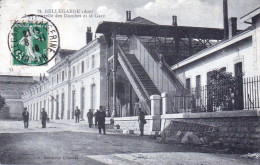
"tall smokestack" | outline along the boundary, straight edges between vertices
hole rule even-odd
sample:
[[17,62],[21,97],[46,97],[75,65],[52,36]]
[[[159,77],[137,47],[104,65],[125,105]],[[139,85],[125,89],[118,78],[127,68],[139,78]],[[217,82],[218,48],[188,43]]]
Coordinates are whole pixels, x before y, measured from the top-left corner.
[[228,4],[227,0],[223,0],[223,16],[224,30],[224,39],[227,39],[229,35],[228,34]]
[[177,17],[178,16],[174,15],[172,17],[172,24],[173,26],[177,26]]
[[92,36],[91,27],[87,27],[86,38],[86,44],[87,44],[92,41]]
[[237,18],[236,17],[233,17],[229,18],[229,38],[233,37],[236,33],[237,31]]
[[131,11],[126,11],[126,21],[131,21]]

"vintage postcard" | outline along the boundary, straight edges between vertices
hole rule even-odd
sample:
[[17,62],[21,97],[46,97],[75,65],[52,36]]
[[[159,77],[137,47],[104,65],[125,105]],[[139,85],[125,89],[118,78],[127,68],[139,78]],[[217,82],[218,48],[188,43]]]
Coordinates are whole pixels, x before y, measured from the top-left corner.
[[0,0],[0,164],[123,164],[136,164],[209,165],[260,165],[260,0],[94,0]]

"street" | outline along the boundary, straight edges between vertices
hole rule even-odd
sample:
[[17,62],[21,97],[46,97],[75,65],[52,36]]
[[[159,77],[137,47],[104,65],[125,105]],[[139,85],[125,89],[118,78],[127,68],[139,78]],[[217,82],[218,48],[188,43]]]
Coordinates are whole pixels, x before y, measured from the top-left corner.
[[86,120],[76,124],[73,120],[69,120],[65,121],[58,121],[47,123],[47,128],[42,130],[40,121],[29,122],[29,129],[23,129],[23,121],[0,121],[1,128],[0,131],[0,163],[3,164],[92,164],[159,164],[194,165],[210,165],[251,164],[258,165],[260,160],[244,158],[237,154],[229,154],[220,150],[204,147],[198,147],[171,143],[169,144],[160,143],[148,136],[141,137],[136,135],[125,135],[118,131],[112,130],[107,130],[107,135],[99,134],[97,129],[88,127]]

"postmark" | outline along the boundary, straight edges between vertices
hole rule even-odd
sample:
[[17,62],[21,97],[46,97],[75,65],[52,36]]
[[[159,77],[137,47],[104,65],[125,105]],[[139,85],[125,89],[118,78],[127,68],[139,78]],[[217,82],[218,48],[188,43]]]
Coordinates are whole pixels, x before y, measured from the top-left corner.
[[45,65],[54,58],[59,50],[60,46],[60,39],[59,32],[56,26],[48,19],[40,15],[31,14],[23,16],[20,20],[15,20],[11,27],[11,29],[8,35],[8,45],[10,52],[12,56],[12,61],[13,65],[21,65],[38,66]]

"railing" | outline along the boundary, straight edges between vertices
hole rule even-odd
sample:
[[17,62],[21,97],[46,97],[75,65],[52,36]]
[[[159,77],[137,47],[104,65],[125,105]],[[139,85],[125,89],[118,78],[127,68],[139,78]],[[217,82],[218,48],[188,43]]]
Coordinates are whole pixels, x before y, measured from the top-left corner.
[[135,55],[146,71],[158,89],[161,93],[163,92],[179,90],[180,91],[184,91],[184,87],[180,80],[178,78],[165,63],[164,61],[159,59],[158,54],[150,52],[148,50],[137,36],[133,35],[130,39],[130,45],[129,43],[130,49],[130,53]]
[[173,92],[168,92],[167,97],[167,113],[171,114],[172,113],[185,113],[208,112],[226,111],[241,110],[247,110],[256,109],[260,108],[260,76],[255,76],[257,77],[246,78],[242,81],[236,84],[237,85],[231,84],[227,85],[218,87],[217,90],[210,86],[206,86],[194,88],[191,88],[189,94],[183,95],[175,91]]
[[245,78],[243,82],[243,86],[244,100],[244,109],[253,109],[260,108],[260,76],[254,76],[256,77]]
[[147,91],[143,85],[141,81],[135,72],[129,61],[126,56],[125,53],[120,46],[117,45],[118,53],[119,56],[118,57],[119,62],[121,61],[125,63],[126,63],[128,68],[126,68],[128,72],[130,72],[131,75],[128,76],[132,76],[132,81],[134,81],[133,88],[135,84],[137,89],[141,90],[139,94],[137,91],[137,93],[139,96],[139,98],[144,98],[140,100],[145,103],[146,112],[149,112],[150,114],[150,101],[149,99],[150,97]]

